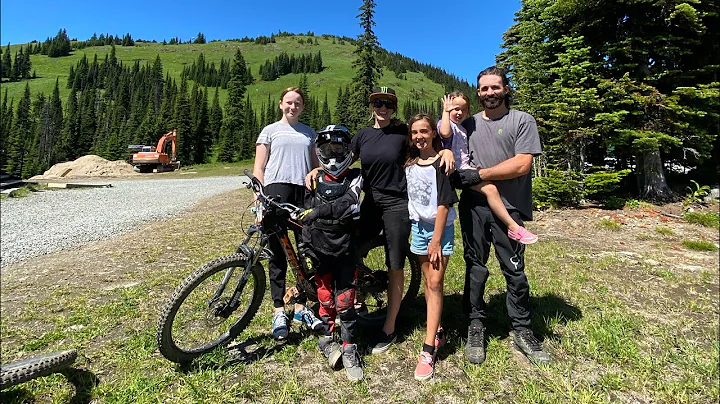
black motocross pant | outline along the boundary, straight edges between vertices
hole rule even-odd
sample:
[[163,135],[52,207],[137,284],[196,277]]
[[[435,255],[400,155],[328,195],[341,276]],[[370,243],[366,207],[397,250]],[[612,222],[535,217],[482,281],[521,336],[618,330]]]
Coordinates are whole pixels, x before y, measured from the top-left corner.
[[[463,242],[466,267],[464,294],[464,304],[469,310],[470,320],[478,319],[484,322],[487,318],[484,296],[485,288],[489,273],[487,266],[491,242],[495,248],[495,253],[507,285],[506,306],[513,328],[523,327],[530,328],[529,284],[524,269],[524,245],[510,239],[507,235],[507,227],[493,215],[484,196],[471,190],[463,190],[459,204],[459,217]],[[510,216],[522,227],[523,222],[518,211],[509,209]]]

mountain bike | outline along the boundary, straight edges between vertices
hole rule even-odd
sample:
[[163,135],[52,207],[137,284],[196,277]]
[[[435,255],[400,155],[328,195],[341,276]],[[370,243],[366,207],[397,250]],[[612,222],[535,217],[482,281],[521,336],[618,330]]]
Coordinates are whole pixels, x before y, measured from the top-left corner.
[[[168,360],[178,363],[186,363],[218,347],[226,346],[245,329],[256,314],[262,302],[266,287],[266,274],[261,262],[270,258],[273,254],[268,247],[269,237],[277,237],[282,244],[290,269],[296,278],[297,286],[311,301],[317,301],[314,277],[316,266],[302,241],[292,241],[286,228],[299,234],[302,225],[296,217],[303,209],[288,203],[279,203],[265,193],[262,183],[246,169],[245,174],[249,179],[247,185],[255,194],[260,210],[281,220],[263,221],[249,226],[244,239],[233,254],[217,258],[195,270],[177,287],[164,306],[157,326],[157,340],[161,354]],[[357,249],[357,304],[360,323],[377,324],[385,320],[387,308],[387,292],[389,277],[385,265],[384,237],[381,235],[371,240],[360,240]],[[418,257],[408,251],[405,267],[406,271],[401,311],[416,298],[420,285],[421,273]]]

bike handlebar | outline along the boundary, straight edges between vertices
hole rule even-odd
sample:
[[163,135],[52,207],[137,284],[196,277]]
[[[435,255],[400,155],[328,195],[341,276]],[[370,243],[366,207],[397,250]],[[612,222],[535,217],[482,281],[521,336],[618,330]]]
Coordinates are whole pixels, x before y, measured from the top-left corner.
[[301,208],[289,203],[278,203],[265,193],[263,184],[246,168],[243,173],[251,180],[247,185],[247,188],[252,189],[257,196],[260,202],[288,212],[294,220],[298,214],[304,210]]

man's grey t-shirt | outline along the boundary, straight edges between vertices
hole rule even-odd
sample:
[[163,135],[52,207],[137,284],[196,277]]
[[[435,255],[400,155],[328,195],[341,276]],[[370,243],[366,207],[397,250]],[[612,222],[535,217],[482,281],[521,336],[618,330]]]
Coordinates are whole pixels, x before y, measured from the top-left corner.
[[257,140],[256,144],[269,144],[270,152],[264,175],[264,185],[276,183],[284,183],[304,186],[304,176],[313,169],[311,152],[317,135],[311,127],[301,123],[291,125],[280,120],[263,128]]
[[[481,112],[462,122],[462,126],[467,130],[470,164],[476,167],[486,168],[494,166],[519,154],[531,154],[535,156],[543,153],[535,119],[530,114],[520,111],[511,109],[501,118],[494,120],[484,118]],[[513,179],[492,181],[497,187],[507,209],[517,209],[525,220],[532,220],[532,190],[531,173]],[[470,189],[463,192],[475,192]]]

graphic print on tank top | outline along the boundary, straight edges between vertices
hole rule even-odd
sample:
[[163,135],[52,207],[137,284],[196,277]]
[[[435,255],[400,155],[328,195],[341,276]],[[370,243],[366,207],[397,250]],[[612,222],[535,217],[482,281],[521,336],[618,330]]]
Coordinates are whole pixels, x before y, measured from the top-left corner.
[[407,178],[407,183],[408,195],[410,199],[423,206],[429,206],[432,195],[432,192],[435,187],[435,183],[432,177],[428,178],[422,178],[418,176]]

